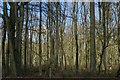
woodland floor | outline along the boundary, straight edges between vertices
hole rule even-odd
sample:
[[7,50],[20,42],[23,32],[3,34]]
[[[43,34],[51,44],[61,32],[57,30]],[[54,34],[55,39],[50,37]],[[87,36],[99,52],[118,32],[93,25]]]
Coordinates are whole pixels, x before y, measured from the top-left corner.
[[[93,77],[93,74],[92,76],[90,72],[86,71],[82,71],[82,70],[78,72],[78,73],[77,75],[75,69],[66,68],[65,70],[61,70],[61,69],[54,70],[53,75],[52,73],[53,77],[52,76],[51,80],[52,78],[57,80],[62,79],[63,80],[63,78],[66,79],[71,79],[69,80],[73,79],[72,80],[76,79],[83,80],[120,80],[118,77],[115,77],[115,70],[111,71],[105,75],[104,73],[99,74],[101,75],[95,74]],[[27,80],[26,79],[30,80],[28,79],[33,79],[31,80],[36,79],[34,80],[39,79],[43,79],[41,80],[46,79],[50,79],[48,76],[48,72],[47,74],[48,71],[43,70],[41,75],[39,75],[39,71],[37,67],[32,69],[27,70],[26,74],[24,76],[24,71],[23,74],[20,78],[19,76],[19,78]],[[6,76],[8,77],[3,78],[3,80],[6,79],[12,78],[11,75]]]
[[[99,79],[100,77],[101,80],[104,79],[108,79],[112,80],[113,78],[113,80],[117,78],[115,74],[115,70],[111,71],[105,75],[104,72],[100,72],[102,73],[98,75],[97,72],[94,76],[92,75],[91,74],[91,73],[87,71],[84,70],[82,71],[83,70],[79,71],[76,75],[76,73],[75,69],[70,69],[68,68],[64,70],[58,69],[54,70],[52,74],[53,75],[52,78],[78,78],[85,79],[83,78],[87,79],[91,78],[92,80],[94,78]],[[40,76],[38,68],[32,68],[34,69],[29,70],[31,69],[27,70],[28,71],[24,74],[24,71],[22,71],[22,75],[23,74],[21,77],[22,78],[49,78],[48,73],[49,75],[48,70],[46,71],[43,70],[41,75]],[[7,75],[9,76],[5,76],[9,78],[10,76],[11,78],[11,75]]]

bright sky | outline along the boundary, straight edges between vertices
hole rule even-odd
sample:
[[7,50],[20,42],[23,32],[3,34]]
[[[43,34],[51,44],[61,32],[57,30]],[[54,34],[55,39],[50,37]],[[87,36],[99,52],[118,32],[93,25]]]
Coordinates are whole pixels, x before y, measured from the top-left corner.
[[[96,16],[95,18],[96,18],[97,21],[99,19],[99,13],[98,13],[99,11],[98,11],[98,6],[97,5],[95,5],[95,16]],[[70,1],[74,1],[74,0],[59,0],[64,2],[64,1],[68,1],[68,9],[70,9],[70,6],[72,8],[72,5]],[[2,9],[1,6],[2,6],[2,0],[0,0],[0,13],[2,13]],[[77,0],[77,1],[80,1],[80,2],[78,3],[79,4],[79,7],[81,6],[81,1],[89,1],[89,0]],[[69,25],[71,23],[70,18],[67,18],[67,24]],[[80,14],[78,16],[80,21],[81,20],[81,15]],[[0,24],[2,22],[2,18],[0,18]],[[32,0],[32,1],[40,1],[40,0]],[[41,0],[41,1],[44,1],[44,2],[49,0]],[[99,0],[95,0],[96,4]],[[116,0],[109,0],[109,1],[116,1]],[[70,16],[70,12],[67,13]],[[89,5],[86,6],[89,8]],[[51,0],[51,1],[55,1],[55,0]],[[104,0],[104,1],[108,1],[108,0]],[[79,11],[80,11],[80,8],[79,8]],[[87,18],[89,20],[89,17]],[[119,0],[117,0],[118,2]],[[84,10],[82,10],[84,12]],[[89,11],[88,12],[89,13]],[[39,15],[39,13],[38,14]],[[58,1],[58,0],[57,0]],[[87,2],[86,3],[87,3]],[[80,13],[80,12],[79,12]],[[38,16],[39,17],[39,16]]]

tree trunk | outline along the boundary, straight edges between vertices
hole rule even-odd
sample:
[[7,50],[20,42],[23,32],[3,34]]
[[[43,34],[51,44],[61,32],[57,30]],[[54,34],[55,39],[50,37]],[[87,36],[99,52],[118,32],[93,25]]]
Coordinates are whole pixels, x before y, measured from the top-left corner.
[[[7,44],[6,49],[7,47],[6,52],[6,61],[5,59],[6,65],[6,72],[10,72],[9,71],[9,67],[10,68],[9,64],[10,60],[10,55],[9,44],[10,46],[9,34],[7,34],[8,36]],[[7,75],[8,73],[5,74]],[[7,30],[7,27],[6,28]]]
[[52,76],[53,65],[54,55],[54,42],[53,35],[52,26],[51,26],[53,22],[52,23],[51,19],[52,21],[50,13],[51,11],[51,6],[49,5],[51,5],[49,1],[48,3],[48,18],[49,22],[50,34],[50,62],[49,75],[50,79]]
[[104,60],[106,59],[104,59],[106,55],[106,33],[105,20],[105,3],[103,1],[102,6],[102,11],[103,9],[102,14],[102,20],[103,32],[103,36],[104,38],[102,46],[102,51],[100,55],[100,59],[99,70],[99,74],[100,74],[102,62],[104,62],[104,67],[106,71],[106,67],[105,62]]
[[74,12],[75,12],[73,17],[74,27],[74,32],[75,38],[76,50],[76,73],[78,73],[78,67],[79,69],[78,62],[78,42],[77,29],[77,14],[78,10],[77,12],[78,8],[78,3],[74,2],[73,11]]
[[[61,69],[63,70],[64,63],[63,62],[63,58],[64,60],[66,65],[66,59],[65,52],[63,46],[63,36],[65,24],[66,20],[65,22],[65,15],[64,17],[65,13],[66,9],[65,11],[66,7],[66,2],[64,5],[64,13],[63,11],[64,15],[60,15],[62,16],[62,27],[60,29],[61,41],[60,40],[61,44]],[[60,12],[60,14],[61,14],[61,13]]]
[[[10,18],[8,19],[7,12],[5,12],[6,13],[6,22],[7,23],[6,26],[7,26],[7,31],[8,31],[8,39],[10,40],[9,42],[10,44],[9,44],[9,51],[10,51],[10,71],[11,71],[11,74],[12,76],[16,76],[18,74],[16,73],[16,65],[15,65],[15,17],[14,16],[15,15],[15,4],[14,3],[9,2],[9,4],[11,8],[10,8]],[[7,6],[6,4],[5,5]],[[6,8],[7,9],[7,8]],[[7,11],[7,10],[6,11]]]
[[26,21],[25,28],[25,32],[24,45],[24,72],[26,76],[27,63],[27,49],[28,45],[27,47],[28,41],[27,43],[28,39],[28,3],[26,6]]
[[[9,37],[9,33],[7,34],[8,36],[7,48],[6,53],[6,72],[9,72],[9,52],[10,54],[9,47],[10,42]],[[3,3],[4,9],[4,16],[5,14],[4,22],[6,27],[6,31],[8,31],[8,24],[9,26],[8,19],[7,15],[8,16],[7,10],[7,6],[6,2]],[[9,73],[4,73],[7,75]],[[4,58],[3,60],[4,63]],[[4,57],[4,55],[2,56]],[[4,26],[4,28],[5,28],[5,27]],[[4,67],[4,64],[3,65]]]
[[58,12],[59,6],[59,2],[57,2],[56,5],[56,61],[55,66],[57,69],[58,65],[58,60],[59,48],[59,32],[58,19]]
[[91,2],[90,5],[90,70],[92,74],[93,72],[93,76],[95,74],[96,70],[96,53],[95,40],[95,15],[94,2]]
[[[3,32],[2,41],[2,75],[4,78],[6,74],[6,70],[5,59],[5,46],[6,34],[6,22],[4,22],[4,24],[3,29],[4,27],[2,34]],[[4,19],[4,21],[5,21],[5,20]]]
[[17,3],[15,3],[15,15],[16,13],[15,17],[16,23],[15,21],[16,25],[15,23],[16,27],[16,35],[15,48],[15,62],[16,66],[17,76],[21,76],[21,44],[20,46],[21,43],[21,39],[20,38],[21,34],[20,36],[21,32],[20,33],[21,29],[21,26],[23,25],[19,26],[18,21],[18,16]]
[[20,58],[20,63],[22,68],[22,32],[23,28],[24,16],[24,2],[21,3],[20,12],[20,21],[19,25],[20,29],[19,38],[20,43],[19,44],[19,52],[20,56],[19,54]]
[[[47,50],[46,48],[47,52],[47,64],[49,61],[49,26],[50,28],[49,23],[49,16],[47,16]],[[48,11],[48,13],[49,13],[49,12]]]
[[41,66],[42,54],[42,48],[41,35],[41,31],[42,27],[41,29],[42,25],[42,2],[40,2],[40,19],[39,32],[39,73],[41,76],[41,72],[42,68]]
[[[32,14],[33,15],[32,13],[31,15],[31,21],[30,34],[30,61],[29,59],[30,63],[29,61],[30,65],[30,68],[34,67],[33,66],[33,46],[32,48],[33,44],[32,42],[33,38],[32,40],[33,36],[33,30],[32,32],[33,27],[33,23],[32,16],[33,18]],[[33,10],[31,9],[32,12],[33,13]]]
[[[118,53],[118,58],[120,58],[120,2],[117,3],[118,11],[118,26],[117,24],[118,28],[118,49],[119,55]],[[120,74],[120,60],[118,66],[119,64],[119,68],[118,68],[116,76],[118,77]]]

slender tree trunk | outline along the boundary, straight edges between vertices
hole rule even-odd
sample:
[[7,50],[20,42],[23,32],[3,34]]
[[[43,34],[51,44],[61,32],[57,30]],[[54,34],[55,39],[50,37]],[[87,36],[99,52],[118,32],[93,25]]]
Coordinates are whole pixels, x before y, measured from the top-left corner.
[[66,59],[65,52],[63,46],[63,35],[64,29],[63,29],[65,25],[65,21],[63,19],[63,25],[60,32],[61,34],[61,48],[62,52],[61,59],[61,66],[62,70],[64,69],[62,67],[64,66],[63,63],[64,65],[63,60],[64,58],[65,66],[66,69]]
[[[109,36],[108,32],[109,30],[109,25],[108,27],[109,23],[109,7],[110,3],[108,1],[106,8],[106,46],[108,46],[109,42],[109,37],[107,36]],[[107,54],[108,56],[108,50],[106,50],[105,55],[106,53],[105,57],[105,61],[104,59],[105,63],[104,61],[105,65],[105,75],[107,72],[107,64],[108,66],[107,61],[107,56],[108,58]]]
[[95,40],[95,13],[94,2],[91,2],[90,5],[90,70],[92,74],[93,72],[93,76],[96,71],[96,53]]
[[60,43],[59,48],[60,46],[60,52],[58,53],[62,53],[60,55],[60,60],[59,58],[60,63],[60,67],[62,71],[63,69],[63,55],[62,51],[61,40],[62,33],[63,21],[62,16],[61,12],[62,14],[61,8],[61,4],[60,7],[60,11],[59,9],[60,13],[60,17],[61,15],[60,20],[62,20],[62,24],[59,26],[61,26],[60,29],[60,37],[59,41]]
[[[78,73],[78,66],[79,68],[78,63],[78,43],[77,30],[77,23],[75,23],[75,31],[76,29],[75,34],[76,46],[76,73]],[[75,22],[76,22],[76,21],[75,20]]]
[[32,53],[33,49],[32,47],[33,43],[32,45],[32,39],[33,35],[32,28],[29,30],[31,30],[30,33],[30,68],[31,68],[33,64],[32,65],[33,55],[33,51]]
[[[7,47],[6,56],[6,72],[10,72],[9,71],[9,62],[10,60],[9,61],[10,57],[9,59],[10,55],[9,57],[10,50],[9,49],[10,41],[10,37],[8,32],[7,36],[8,35]],[[9,26],[8,21],[7,13],[8,15],[7,10],[7,6],[6,2],[3,3],[4,7],[4,11],[5,19],[4,20],[6,28],[6,31],[8,31],[8,24]],[[8,73],[5,74],[7,75]]]
[[23,28],[24,16],[24,2],[21,3],[20,12],[20,22],[19,24],[20,26],[19,25],[20,29],[19,40],[20,38],[19,42],[20,40],[19,47],[19,53],[20,55],[19,54],[20,58],[21,69],[22,67],[22,32]]
[[[33,63],[32,62],[33,61],[33,47],[32,47],[33,43],[32,43],[32,38],[33,38],[33,31],[32,30],[33,29],[33,23],[32,23],[32,14],[31,14],[31,27],[30,27],[30,68],[32,68]],[[31,9],[32,10],[32,9]],[[32,12],[33,12],[33,11]]]
[[[11,68],[9,66],[10,58],[9,54],[10,56],[9,52],[10,54],[9,45],[10,45],[9,34],[7,34],[8,36],[7,44],[6,49],[7,47],[6,52],[6,61],[5,59],[6,64],[6,76],[8,73],[7,72],[9,72],[9,68]],[[6,26],[6,28],[7,28],[7,27]]]
[[59,2],[57,2],[56,5],[56,61],[55,66],[57,69],[58,65],[58,60],[59,48],[59,32],[58,19],[58,14]]
[[27,63],[27,47],[28,35],[28,5],[26,5],[26,18],[25,31],[25,35],[24,42],[25,40],[24,45],[24,71],[26,75]]
[[[119,52],[118,56],[120,59],[120,2],[117,3],[118,11],[118,52]],[[118,66],[119,64],[119,68],[118,68],[116,76],[118,77],[120,74],[120,60]]]
[[[48,21],[49,17],[48,15],[47,17],[47,50],[46,48],[47,52],[47,62],[49,62],[49,19]],[[49,12],[48,11],[48,13],[49,13]]]
[[51,29],[50,34],[50,42],[51,46],[50,53],[50,77],[54,76],[53,75],[54,62],[54,42],[53,35],[53,31]]
[[86,22],[87,16],[87,12],[85,7],[85,3],[83,2],[82,2],[84,9],[84,17],[85,17],[83,21],[85,22],[83,22],[84,26],[84,42],[85,47],[86,59],[86,71],[87,69],[88,61],[88,57],[87,44],[87,37],[86,39],[87,33],[86,35],[87,29],[85,27],[87,27],[87,20]]
[[42,27],[41,29],[42,25],[42,2],[40,2],[40,20],[39,33],[39,72],[41,76],[41,71],[42,73],[41,69],[42,71],[41,62],[42,58],[41,60],[42,56],[42,48],[41,35],[41,31]]
[[102,51],[100,55],[100,60],[99,69],[99,73],[100,75],[100,71],[103,60],[104,62],[104,67],[106,71],[106,67],[105,62],[103,58],[105,58],[105,53],[106,55],[105,51],[106,53],[106,33],[105,20],[105,3],[103,1],[102,6],[102,11],[103,9],[102,13],[103,11],[102,16],[102,20],[103,32],[103,36],[104,38],[102,46],[103,44],[102,49]]
[[86,72],[88,68],[88,50],[87,46],[88,46],[86,41],[86,45],[85,43],[86,47],[86,50],[85,48],[86,54]]
[[[3,77],[6,76],[7,73],[6,73],[8,69],[7,65],[9,64],[7,62],[10,61],[6,58],[6,63],[7,63],[5,66],[5,46],[6,32],[6,28],[7,24],[6,26],[7,23],[5,18],[4,20],[3,32],[2,41],[2,75]],[[6,3],[4,1],[3,5],[4,3],[3,7],[4,5],[4,15],[6,16],[7,13],[6,12],[7,8],[6,10]],[[7,53],[6,51],[6,56],[7,58]],[[8,60],[8,61],[7,61],[7,60]]]
[[2,34],[3,32],[2,41],[2,75],[4,78],[6,74],[6,70],[5,59],[5,46],[6,34],[6,22],[4,22],[4,24],[3,29],[4,27]]
[[52,76],[52,72],[53,66],[53,62],[54,56],[53,58],[54,54],[53,56],[54,52],[54,42],[53,44],[54,41],[52,36],[52,32],[51,23],[52,25],[51,21],[52,23],[51,19],[52,21],[50,14],[51,11],[50,6],[50,2],[48,2],[48,18],[49,22],[50,34],[50,62],[49,75],[50,79]]
[[[74,53],[73,55],[74,51],[74,22],[72,20],[72,30],[71,28],[72,34],[72,41],[71,45],[72,43],[71,55],[71,62],[74,63]],[[73,68],[73,65],[71,65],[71,68]]]
[[[64,6],[65,5],[64,10],[63,14],[64,13],[63,17],[62,18],[62,26],[60,31],[61,39],[61,48],[62,52],[61,59],[61,67],[63,71],[63,65],[64,67],[63,63],[64,65],[63,60],[64,57],[65,63],[66,65],[66,59],[65,52],[63,46],[63,36],[65,23],[65,15],[64,17],[65,14],[66,4],[65,2]],[[60,14],[61,14],[61,13],[60,12]]]
[[104,72],[106,75],[106,49],[107,43],[106,45],[107,41],[107,39],[106,36],[107,38],[106,33],[106,27],[108,26],[105,26],[106,20],[105,22],[106,18],[105,20],[106,14],[105,15],[106,10],[105,7],[106,7],[105,3],[106,4],[105,2],[103,5],[103,25],[104,29],[103,27],[104,40],[103,47],[104,45],[103,50],[104,48],[103,53],[103,58],[104,68]]
[[[98,2],[99,10],[99,27],[101,27],[101,20],[102,22],[101,17],[101,2]],[[98,74],[100,73],[100,67],[101,65],[98,66],[99,71]],[[103,42],[102,43],[103,45]]]
[[74,32],[75,38],[76,50],[76,73],[78,73],[78,67],[79,69],[78,62],[78,42],[77,29],[77,15],[78,3],[74,2],[73,11],[74,13],[75,11],[73,20],[74,24]]

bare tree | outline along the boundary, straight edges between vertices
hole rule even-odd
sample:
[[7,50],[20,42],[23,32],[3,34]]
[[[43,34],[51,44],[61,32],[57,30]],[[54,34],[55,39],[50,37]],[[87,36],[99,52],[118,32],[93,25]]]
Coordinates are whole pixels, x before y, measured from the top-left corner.
[[24,43],[24,71],[26,75],[27,63],[27,57],[28,45],[27,47],[28,41],[28,11],[29,5],[26,5],[26,18],[25,31],[25,36],[24,40],[25,38]]
[[[117,24],[118,28],[118,53],[119,51],[118,57],[120,57],[120,2],[117,3],[118,11],[118,26]],[[117,78],[120,74],[120,61],[119,63],[119,67],[117,71],[117,76],[116,74]]]
[[[6,34],[6,22],[4,18],[4,23],[3,30],[2,35],[3,33],[2,40],[2,68],[3,72],[2,70],[2,76],[5,76],[7,68],[6,69],[5,60],[5,46]],[[4,3],[4,15],[6,15],[6,13],[5,13],[7,9],[6,8],[6,3]]]
[[73,17],[74,27],[74,32],[75,38],[76,50],[76,73],[78,73],[78,67],[79,69],[78,62],[78,42],[77,29],[77,19],[78,7],[78,3],[74,2],[73,8],[73,12],[75,12]]
[[42,46],[41,41],[41,31],[42,27],[41,29],[42,25],[42,2],[40,2],[40,19],[39,32],[39,72],[41,75],[41,68],[42,70],[41,65],[41,61],[42,59],[41,60],[42,56],[42,48],[41,44]]
[[96,71],[96,54],[95,41],[95,13],[94,2],[91,2],[90,5],[90,67],[91,73],[95,73]]
[[57,2],[56,5],[56,61],[55,65],[57,69],[58,65],[58,60],[59,48],[59,31],[58,18],[59,5],[59,2]]
[[[104,36],[103,40],[104,38],[102,45],[102,51],[100,55],[100,59],[99,70],[99,74],[100,72],[101,67],[103,60],[104,62],[104,66],[106,71],[106,67],[104,59],[105,61],[105,56],[106,52],[105,54],[106,50],[105,52],[106,48],[106,32],[105,19],[105,3],[102,3],[102,20],[103,32],[103,38]],[[103,57],[104,57],[104,58],[103,59]]]

